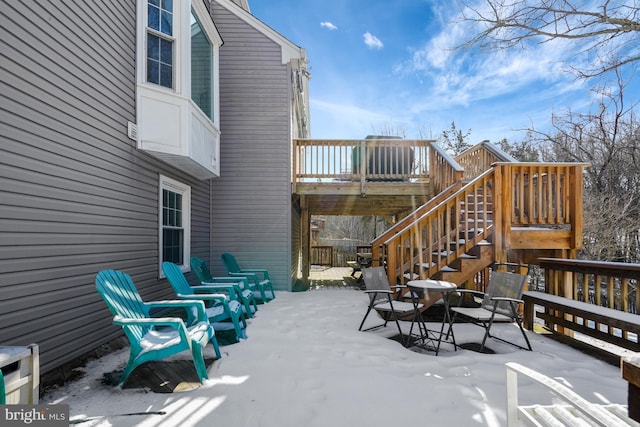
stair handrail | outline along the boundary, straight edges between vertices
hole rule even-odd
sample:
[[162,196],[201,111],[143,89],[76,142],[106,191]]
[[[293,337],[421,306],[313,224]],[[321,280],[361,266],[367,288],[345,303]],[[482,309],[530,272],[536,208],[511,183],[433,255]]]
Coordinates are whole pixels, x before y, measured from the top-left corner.
[[462,181],[454,183],[419,207],[410,214],[399,221],[379,235],[371,242],[374,265],[382,265],[382,260],[380,257],[380,247],[384,242],[403,229],[421,217],[424,213],[428,212],[444,200],[459,190],[463,185]]
[[[373,259],[382,264],[384,263],[383,246],[397,234],[407,227],[411,227],[414,222],[420,221],[423,216],[454,193],[462,188],[463,180],[472,182],[475,177],[481,176],[486,171],[491,169],[496,162],[517,162],[516,159],[498,147],[492,144],[488,140],[484,140],[453,158],[436,143],[432,143],[431,147],[433,153],[432,158],[436,159],[439,155],[440,160],[432,160],[430,171],[433,187],[437,194],[433,199],[423,205],[415,212],[405,218],[372,241],[373,253]],[[442,183],[447,181],[447,176],[455,176],[455,181],[444,189],[441,189]],[[451,167],[441,177],[437,172],[441,167],[441,162]],[[456,175],[449,175],[452,171]]]
[[[493,231],[493,226],[489,225],[489,220],[486,210],[481,211],[475,210],[473,216],[469,216],[469,211],[461,208],[462,200],[467,200],[470,194],[478,195],[478,189],[481,187],[490,193],[493,193],[495,168],[492,167],[443,200],[382,243],[381,248],[381,257],[387,261],[387,270],[390,280],[405,282],[405,271],[412,273],[411,268],[414,264],[427,265],[418,273],[421,279],[431,277],[448,264],[489,236]],[[428,223],[443,212],[440,223],[436,223],[436,229],[440,228],[445,223],[450,226],[438,234],[431,244],[422,245],[422,228],[424,223]],[[409,239],[409,253],[420,255],[411,255],[409,260],[398,252],[398,243],[407,234]],[[473,235],[465,240],[464,244],[456,244],[456,249],[452,251],[448,249],[456,242],[460,241],[457,235],[462,231],[468,236],[470,231]],[[442,253],[437,262],[430,260],[433,252]],[[464,219],[465,230],[460,230],[460,224]],[[429,258],[427,263],[422,262],[426,254]],[[398,255],[399,261],[395,256],[389,256],[393,251]],[[431,232],[427,230],[427,240],[429,240]],[[468,227],[470,222],[474,225],[473,229]],[[456,220],[451,220],[451,213]],[[447,212],[451,207],[453,212]],[[483,227],[477,227],[481,222]],[[444,244],[444,249],[439,248]],[[484,194],[485,198],[490,195]]]
[[371,242],[372,248],[373,265],[382,265],[385,261],[381,258],[380,247],[381,243],[397,232],[397,230],[402,228],[414,220],[415,217],[430,209],[444,198],[452,194],[462,186],[462,181],[464,170],[447,152],[434,141],[431,141],[430,145],[429,168],[430,179],[435,196],[419,207],[411,214],[407,216],[378,236]]
[[445,150],[436,143],[432,141],[431,146],[429,162],[429,173],[433,191],[437,194],[443,191],[454,183],[462,181],[464,172],[463,167],[458,164]]
[[469,181],[491,167],[495,162],[517,162],[519,161],[497,146],[489,142],[489,140],[484,140],[455,157],[455,161],[464,168],[463,179]]
[[[445,204],[449,202],[456,197],[459,193],[469,189],[478,181],[491,174],[495,171],[493,168],[487,170],[482,174],[471,181],[467,183],[462,186],[452,194],[449,195],[438,203],[433,207],[424,213],[402,229],[395,233],[396,234],[401,233],[407,230],[413,226],[418,222],[430,215],[440,207],[440,205]],[[390,239],[382,243],[387,244]]]

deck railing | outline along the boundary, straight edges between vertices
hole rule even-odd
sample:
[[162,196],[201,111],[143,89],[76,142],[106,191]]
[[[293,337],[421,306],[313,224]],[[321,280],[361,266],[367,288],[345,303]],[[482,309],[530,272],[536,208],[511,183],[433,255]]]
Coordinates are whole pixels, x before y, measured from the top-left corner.
[[496,242],[496,251],[501,251],[511,240],[512,230],[517,227],[540,227],[545,229],[570,230],[570,247],[578,249],[582,247],[582,202],[583,196],[582,173],[587,164],[569,163],[497,163],[494,167],[497,173],[496,182],[501,189],[501,197],[494,201],[494,217],[500,221],[499,226],[501,239]]
[[636,314],[640,305],[640,295],[638,291],[638,284],[640,280],[640,264],[569,259],[540,258],[539,262],[544,271],[545,292],[567,298]]
[[[493,198],[495,171],[491,169],[460,189],[384,242],[381,249],[381,256],[387,263],[387,270],[391,280],[403,283],[407,280],[406,274],[418,274],[422,279],[431,277],[447,265],[472,248],[480,241],[487,238],[493,231],[491,215],[487,209],[466,209],[469,200]],[[467,236],[461,245],[461,236]]]
[[382,262],[380,250],[383,244],[393,236],[421,217],[457,191],[463,186],[463,180],[468,181],[480,175],[487,170],[491,168],[492,164],[498,161],[508,162],[515,161],[512,157],[487,141],[484,141],[462,153],[454,159],[436,144],[432,145],[431,163],[430,168],[432,185],[435,196],[408,216],[402,219],[376,238],[372,243],[373,247],[373,257],[374,263]]
[[437,194],[454,184],[462,181],[464,170],[446,151],[436,144],[433,143],[430,160],[430,173],[434,194]]
[[456,157],[455,160],[464,169],[463,178],[466,181],[471,180],[490,168],[495,162],[517,162],[517,160],[507,153],[487,141],[483,141],[478,144],[465,151]]
[[422,279],[430,277],[491,235],[498,260],[511,247],[511,234],[514,228],[520,227],[565,230],[576,248],[581,246],[582,196],[582,172],[585,164],[507,163],[496,163],[493,167],[467,184],[424,214],[391,236],[382,244],[380,259],[387,263],[390,280],[403,279],[406,273],[418,273]]
[[385,242],[430,211],[440,204],[441,202],[449,197],[459,190],[462,186],[462,182],[460,181],[445,189],[434,196],[434,197],[407,216],[396,223],[381,234],[376,237],[372,242],[372,257],[374,266],[381,265],[383,259],[381,253],[381,251]]
[[347,140],[294,139],[293,162],[293,175],[294,191],[296,182],[349,181],[400,181],[419,182],[429,176],[429,163],[432,140],[375,139]]

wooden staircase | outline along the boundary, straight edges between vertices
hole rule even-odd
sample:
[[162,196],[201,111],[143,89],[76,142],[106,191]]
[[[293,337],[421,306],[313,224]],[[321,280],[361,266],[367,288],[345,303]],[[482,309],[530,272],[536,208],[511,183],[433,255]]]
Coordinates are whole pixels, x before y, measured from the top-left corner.
[[[461,254],[446,266],[432,276],[437,279],[452,282],[460,285],[473,279],[476,273],[488,267],[494,261],[494,253],[491,233],[485,239],[480,241],[469,250]],[[468,195],[468,200],[461,200],[460,209],[463,221],[471,222],[473,228],[469,230],[461,224],[460,229],[463,230],[457,241],[449,251],[454,253],[457,245],[466,246],[467,239],[473,239],[476,229],[491,229],[493,222],[493,203],[491,194],[485,195],[483,188],[479,188],[477,193]],[[433,253],[433,262],[439,263],[444,254],[443,252]]]
[[489,242],[481,242],[470,251],[462,255],[451,264],[449,269],[444,269],[434,275],[434,278],[454,283],[460,285],[472,280],[477,273],[490,266],[494,261],[494,254],[493,245]]
[[[360,140],[294,140],[293,179],[292,185],[293,203],[300,211],[302,268],[303,277],[309,277],[311,232],[310,221],[311,215],[378,215],[400,221],[372,242],[373,265],[385,264],[390,282],[402,284],[412,278],[437,278],[449,280],[461,285],[484,275],[476,275],[493,262],[504,263],[537,264],[538,257],[574,258],[582,245],[582,173],[589,164],[567,163],[521,163],[485,140],[453,159],[432,140],[369,139]],[[406,153],[413,153],[410,163],[402,162],[403,156],[383,153]]]
[[493,205],[493,170],[489,170],[466,185],[450,188],[420,208],[411,216],[412,220],[397,224],[373,242],[373,259],[382,259],[386,264],[390,277],[394,282],[405,283],[413,278],[432,278],[450,281],[460,285],[470,279],[479,271],[491,264],[494,258],[493,231],[494,216]]
[[[585,164],[562,164],[520,163],[510,160],[495,162],[465,184],[462,180],[449,187],[381,235],[372,242],[373,261],[386,264],[390,282],[405,283],[410,280],[430,278],[443,280],[473,288],[473,278],[493,263],[510,261],[530,264],[540,256],[571,254],[581,247],[582,195],[582,174]],[[478,170],[477,155],[473,167]]]

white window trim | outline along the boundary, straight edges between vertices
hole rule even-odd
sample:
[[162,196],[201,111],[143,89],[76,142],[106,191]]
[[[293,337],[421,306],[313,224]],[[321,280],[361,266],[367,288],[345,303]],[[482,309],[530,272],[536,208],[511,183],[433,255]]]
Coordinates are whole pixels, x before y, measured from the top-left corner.
[[[212,123],[217,126],[219,122],[219,71],[219,48],[223,43],[222,39],[215,26],[212,20],[208,10],[205,6],[203,0],[190,0],[190,6],[187,10],[189,13],[188,19],[190,22],[190,13],[192,9],[198,20],[200,25],[212,46],[213,54],[213,68],[212,72],[214,77],[212,82],[213,112],[212,110],[213,118]],[[194,106],[206,117],[206,116],[191,98],[191,74],[190,67],[187,79],[188,90],[185,94]],[[191,63],[191,55],[190,42],[187,50],[187,63],[189,68]],[[188,34],[191,34],[189,30]]]
[[180,36],[185,19],[182,5],[185,0],[174,0],[173,9],[173,32],[172,36],[162,35],[173,40],[173,88],[166,87],[152,83],[146,82],[147,68],[147,33],[148,11],[147,6],[148,0],[137,0],[137,44],[136,48],[137,54],[137,83],[163,92],[179,94],[183,92],[182,83],[184,79],[183,66],[183,51],[185,44]]
[[183,272],[190,271],[190,248],[191,226],[191,187],[188,185],[163,175],[160,175],[159,179],[158,206],[158,258],[159,278],[165,278],[164,274],[162,270],[163,254],[163,190],[168,190],[182,195],[182,200],[183,204],[182,209],[182,220],[184,233],[183,264],[179,266]]
[[[137,0],[136,75],[136,116],[137,131],[136,140],[137,148],[180,170],[198,179],[208,179],[220,176],[220,146],[219,51],[222,41],[203,0],[173,0],[174,68],[174,85],[173,89],[146,82],[147,0]],[[212,84],[213,120],[205,114],[191,98],[191,11],[198,17],[200,25],[212,44],[214,62],[213,67],[214,78]]]
[[214,78],[212,84],[212,89],[214,93],[214,107],[212,124],[217,126],[219,118],[219,70],[219,48],[223,42],[202,0],[174,0],[173,21],[174,59],[173,69],[174,87],[170,88],[147,82],[146,77],[147,63],[146,59],[147,37],[147,0],[138,0],[137,15],[138,23],[137,52],[137,83],[151,89],[155,89],[162,92],[171,93],[189,100],[195,108],[200,109],[191,98],[191,75],[190,71],[191,61],[190,37],[190,18],[192,9],[199,21],[200,25],[212,44],[214,62],[213,67]]

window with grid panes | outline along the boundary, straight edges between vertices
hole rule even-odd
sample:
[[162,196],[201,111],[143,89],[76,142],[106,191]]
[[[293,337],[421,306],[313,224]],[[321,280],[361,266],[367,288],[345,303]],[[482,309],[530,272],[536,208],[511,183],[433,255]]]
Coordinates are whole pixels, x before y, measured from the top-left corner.
[[174,60],[173,8],[173,0],[148,0],[147,7],[147,53],[146,57],[147,69],[147,82],[157,84],[169,88],[173,88],[174,74],[173,68]]
[[184,269],[188,269],[188,262],[190,255],[190,187],[180,182],[161,175],[160,180],[160,210],[161,222],[160,237],[160,264],[165,261],[172,262],[180,266]]
[[205,1],[201,0],[136,0],[138,24],[136,30],[136,84],[137,147],[167,163],[197,178],[206,179],[219,176],[219,124],[216,120],[219,115],[218,75],[219,47],[223,44]]

